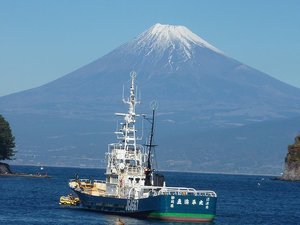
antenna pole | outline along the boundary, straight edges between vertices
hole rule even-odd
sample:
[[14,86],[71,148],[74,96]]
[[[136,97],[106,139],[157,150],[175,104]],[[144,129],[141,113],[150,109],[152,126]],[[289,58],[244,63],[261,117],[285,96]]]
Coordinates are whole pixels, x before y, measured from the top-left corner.
[[153,142],[154,128],[155,116],[154,118],[155,114],[155,110],[153,107],[152,112],[151,130],[149,144],[148,157],[147,166],[150,171],[152,169],[151,164],[151,155],[152,147],[153,147],[155,146],[151,143]]
[[145,146],[149,147],[148,148],[148,152],[147,167],[145,171],[146,176],[145,181],[145,185],[147,185],[151,186],[153,182],[153,176],[152,178],[153,172],[151,162],[151,158],[152,148],[156,146],[156,145],[153,144],[154,129],[155,119],[155,111],[157,107],[157,102],[153,101],[150,103],[152,110],[152,119],[149,119],[149,120],[151,123],[151,131],[150,135],[149,144]]

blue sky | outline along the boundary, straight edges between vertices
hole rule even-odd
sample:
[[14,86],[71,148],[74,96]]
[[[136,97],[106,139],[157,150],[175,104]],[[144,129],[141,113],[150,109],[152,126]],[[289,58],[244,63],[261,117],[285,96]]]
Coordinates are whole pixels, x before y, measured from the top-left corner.
[[174,0],[153,0],[149,1],[137,0],[42,0],[0,0],[0,96],[39,86],[62,76],[102,56],[146,30],[156,23],[179,25],[183,25],[231,57],[268,74],[280,80],[300,88],[300,1],[296,0]]

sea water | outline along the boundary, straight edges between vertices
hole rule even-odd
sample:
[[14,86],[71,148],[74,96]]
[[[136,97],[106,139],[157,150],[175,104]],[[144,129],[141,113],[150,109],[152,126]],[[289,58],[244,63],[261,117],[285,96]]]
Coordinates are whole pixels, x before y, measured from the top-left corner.
[[[165,172],[166,181],[168,186],[181,186],[192,187],[202,190],[213,190],[218,194],[217,213],[216,219],[210,224],[219,225],[241,225],[268,224],[272,225],[277,224],[300,224],[300,182],[288,182],[273,180],[268,176],[231,175],[191,173]],[[85,225],[114,225],[119,217],[126,225],[138,225],[159,224],[166,225],[183,223],[166,222],[154,220],[144,220],[113,215],[108,215],[96,212],[85,210],[79,207],[62,206],[58,204],[60,196],[69,194],[71,191],[68,187],[68,179],[73,178],[78,173],[80,178],[104,179],[104,169],[96,169],[62,168],[44,167],[43,173],[47,172],[52,178],[0,177],[0,224],[11,225],[21,225],[25,224],[44,225],[72,225],[76,224]],[[13,166],[12,169],[16,172],[21,172],[34,173],[41,172],[39,167],[21,166]]]

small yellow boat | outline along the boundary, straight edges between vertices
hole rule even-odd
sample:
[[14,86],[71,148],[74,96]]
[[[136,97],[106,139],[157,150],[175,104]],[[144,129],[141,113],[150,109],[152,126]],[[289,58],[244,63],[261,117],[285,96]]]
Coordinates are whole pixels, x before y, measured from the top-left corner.
[[79,198],[77,197],[75,197],[71,194],[67,195],[69,196],[62,196],[61,195],[59,204],[64,205],[70,205],[75,206],[79,204],[80,202]]

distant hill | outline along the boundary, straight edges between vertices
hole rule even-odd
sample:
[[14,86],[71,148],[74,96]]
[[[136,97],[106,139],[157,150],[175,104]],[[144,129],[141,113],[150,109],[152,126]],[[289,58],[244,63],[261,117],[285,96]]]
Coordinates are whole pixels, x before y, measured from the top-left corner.
[[113,133],[116,123],[113,113],[126,110],[126,106],[121,103],[123,85],[128,85],[130,71],[135,70],[138,75],[137,80],[143,103],[138,109],[142,112],[149,112],[149,102],[155,98],[159,103],[156,141],[159,143],[158,153],[159,168],[172,170],[183,169],[200,171],[262,173],[278,173],[282,167],[287,143],[291,142],[298,130],[296,122],[300,111],[300,89],[291,86],[275,79],[228,56],[183,26],[176,26],[156,24],[148,30],[99,59],[46,85],[0,98],[0,112],[9,119],[15,134],[18,147],[17,163],[35,164],[39,162],[44,164],[76,166],[104,166],[103,159],[107,144],[114,140]]

